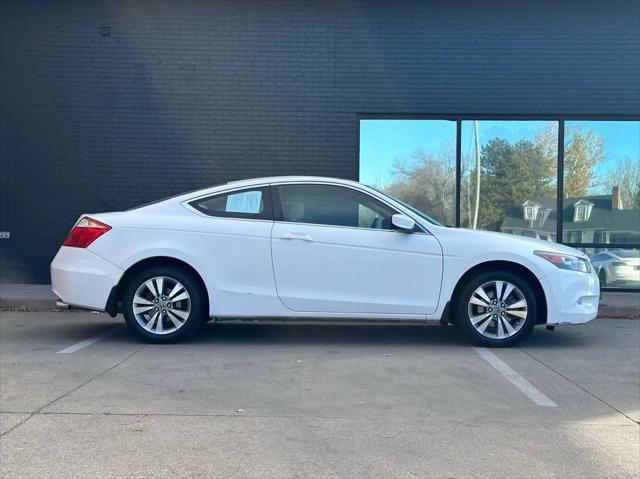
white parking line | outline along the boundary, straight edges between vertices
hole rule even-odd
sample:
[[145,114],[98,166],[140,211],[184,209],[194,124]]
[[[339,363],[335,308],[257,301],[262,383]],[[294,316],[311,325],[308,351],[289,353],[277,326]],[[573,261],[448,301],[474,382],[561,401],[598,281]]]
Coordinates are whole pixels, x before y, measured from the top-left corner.
[[486,348],[474,348],[477,353],[523,393],[538,406],[549,407],[557,407],[557,404],[555,403],[518,373],[500,359],[493,353]]
[[58,351],[56,353],[63,354],[70,354],[89,346],[97,342],[110,336],[123,329],[125,325],[121,325],[116,327],[82,341]]

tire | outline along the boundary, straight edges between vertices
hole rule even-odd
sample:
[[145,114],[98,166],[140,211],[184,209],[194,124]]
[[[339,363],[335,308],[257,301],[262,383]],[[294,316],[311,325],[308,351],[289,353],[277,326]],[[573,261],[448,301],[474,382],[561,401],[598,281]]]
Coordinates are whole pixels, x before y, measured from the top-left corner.
[[[490,347],[508,347],[514,345],[529,335],[537,322],[539,309],[535,293],[530,283],[525,279],[518,275],[508,271],[497,270],[481,273],[471,278],[462,288],[455,301],[455,313],[457,322],[474,344]],[[496,298],[498,287],[503,295],[501,302]]]
[[[122,298],[122,310],[128,327],[141,339],[147,342],[164,344],[180,341],[188,338],[197,330],[206,315],[204,298],[206,293],[198,281],[188,272],[181,268],[169,265],[153,267],[135,275],[126,285]],[[158,292],[159,286],[163,290]]]
[[603,269],[601,269],[598,274],[599,279],[601,288],[607,285],[607,278],[606,271]]

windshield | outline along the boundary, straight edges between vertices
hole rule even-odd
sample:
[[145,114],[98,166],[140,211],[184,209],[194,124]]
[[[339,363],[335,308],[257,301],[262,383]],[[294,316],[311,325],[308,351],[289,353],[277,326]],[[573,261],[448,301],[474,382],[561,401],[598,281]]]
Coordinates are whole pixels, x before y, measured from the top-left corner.
[[370,188],[387,197],[399,203],[423,219],[432,224],[439,226],[445,226],[425,213],[410,205],[405,202],[374,187],[368,186]]

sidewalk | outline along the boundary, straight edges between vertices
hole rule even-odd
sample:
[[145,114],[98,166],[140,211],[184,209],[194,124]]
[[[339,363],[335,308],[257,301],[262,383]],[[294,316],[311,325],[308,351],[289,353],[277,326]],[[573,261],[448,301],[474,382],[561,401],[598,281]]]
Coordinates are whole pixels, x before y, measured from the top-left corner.
[[21,308],[39,310],[44,309],[46,310],[55,308],[57,299],[51,290],[51,285],[47,284],[16,284],[0,283],[0,307],[5,308]]
[[[56,303],[56,298],[51,289],[50,285],[20,284],[12,284],[0,283],[0,308],[12,309],[43,310],[55,309]],[[640,293],[604,292],[601,298],[599,316],[613,318],[640,318]]]

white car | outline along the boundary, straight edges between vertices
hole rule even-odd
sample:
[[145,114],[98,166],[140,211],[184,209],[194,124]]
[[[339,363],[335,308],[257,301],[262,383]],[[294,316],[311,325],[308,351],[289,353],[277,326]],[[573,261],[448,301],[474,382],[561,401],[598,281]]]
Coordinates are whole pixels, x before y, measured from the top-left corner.
[[595,254],[591,259],[592,264],[600,279],[601,285],[622,285],[632,283],[640,283],[640,250],[611,250]]
[[122,312],[128,325],[143,339],[154,342],[168,342],[187,337],[207,318],[222,320],[247,318],[311,320],[353,320],[455,323],[477,343],[492,346],[510,346],[527,335],[536,324],[584,323],[596,317],[599,299],[599,280],[587,256],[575,249],[553,243],[498,233],[444,227],[417,209],[374,189],[352,181],[315,177],[275,177],[234,182],[178,196],[127,211],[82,215],[51,264],[52,291],[65,303],[77,307],[107,311],[112,317]]

